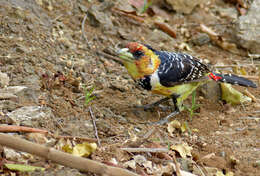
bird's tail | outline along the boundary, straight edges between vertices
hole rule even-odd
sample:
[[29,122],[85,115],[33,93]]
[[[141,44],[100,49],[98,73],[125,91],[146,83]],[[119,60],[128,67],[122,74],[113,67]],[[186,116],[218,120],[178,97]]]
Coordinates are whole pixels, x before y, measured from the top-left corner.
[[209,78],[215,81],[218,81],[231,84],[235,84],[246,87],[250,87],[257,88],[257,85],[252,81],[242,77],[232,74],[221,74],[213,72],[212,71],[209,75]]

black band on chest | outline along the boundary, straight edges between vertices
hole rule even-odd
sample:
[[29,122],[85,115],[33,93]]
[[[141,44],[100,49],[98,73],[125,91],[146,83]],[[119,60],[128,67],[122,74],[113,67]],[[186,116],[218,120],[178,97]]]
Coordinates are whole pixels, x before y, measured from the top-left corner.
[[150,81],[151,81],[150,76],[146,76],[143,78],[138,80],[138,84],[143,88],[147,90],[151,90],[152,88]]

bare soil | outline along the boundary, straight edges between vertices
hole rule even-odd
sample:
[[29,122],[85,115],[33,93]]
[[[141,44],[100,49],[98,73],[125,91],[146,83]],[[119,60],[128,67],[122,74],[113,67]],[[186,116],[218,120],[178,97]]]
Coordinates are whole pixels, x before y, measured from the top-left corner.
[[[155,28],[152,24],[153,17],[148,16],[144,17],[147,21],[142,23],[109,9],[103,11],[112,22],[113,28],[104,26],[105,22],[97,27],[91,26],[89,20],[86,20],[85,29],[85,40],[82,35],[82,22],[85,15],[84,8],[88,9],[92,6],[103,4],[95,1],[43,1],[39,4],[26,1],[22,4],[17,1],[0,2],[0,71],[8,74],[11,86],[23,85],[28,87],[29,91],[20,96],[18,101],[8,100],[1,104],[2,112],[6,114],[20,107],[31,105],[38,105],[51,108],[54,117],[40,119],[32,123],[32,127],[45,129],[56,134],[95,138],[91,118],[88,107],[90,106],[97,120],[97,126],[100,139],[104,141],[91,158],[105,163],[116,157],[119,165],[131,159],[132,155],[126,152],[118,151],[119,147],[128,147],[127,141],[131,141],[131,133],[141,138],[153,128],[157,128],[155,133],[149,138],[150,143],[156,141],[162,146],[166,147],[170,144],[186,142],[193,147],[192,153],[193,159],[201,166],[214,167],[224,172],[231,171],[236,175],[246,176],[260,175],[260,168],[256,163],[260,158],[260,127],[259,116],[260,106],[259,102],[260,94],[260,89],[247,88],[249,92],[255,96],[258,101],[242,105],[232,106],[218,99],[207,98],[198,89],[196,101],[201,106],[191,121],[187,111],[182,112],[174,118],[182,123],[188,122],[188,127],[194,131],[190,134],[176,131],[173,138],[167,132],[167,125],[153,126],[144,123],[158,120],[172,112],[158,107],[151,111],[132,108],[132,106],[154,102],[162,97],[140,89],[129,76],[124,67],[115,61],[96,53],[105,50],[116,50],[122,42],[135,41],[149,44],[157,49],[186,52],[203,59],[207,59],[212,65],[222,63],[226,65],[251,62],[247,57],[233,54],[220,48],[211,42],[199,46],[190,44],[192,37],[200,33],[199,24],[229,24],[229,20],[221,17],[217,18],[214,10],[220,6],[236,8],[231,4],[227,4],[219,0],[212,2],[210,7],[201,6],[196,8],[191,15],[182,15],[165,9],[161,9],[167,15],[162,18],[169,18],[168,23],[177,34],[178,38],[174,39],[159,30],[154,32]],[[231,40],[229,32],[233,25],[213,25],[212,29]],[[84,103],[84,87],[89,89],[95,85],[94,93],[96,97],[86,107]],[[58,173],[62,169],[53,164],[49,163],[49,169],[54,171],[48,171],[44,174],[51,175]],[[245,67],[248,75],[256,76],[260,73],[255,66]],[[188,51],[179,47],[184,42],[188,43],[192,50]],[[208,159],[201,158],[212,153],[216,155]],[[191,105],[191,97],[184,104]],[[47,166],[45,162],[37,162],[41,166]],[[238,86],[233,86],[237,89],[242,91],[245,89]],[[165,103],[164,106],[171,106],[171,103]],[[66,169],[69,173],[74,174],[70,169]],[[145,142],[142,146],[147,146],[149,142]],[[184,28],[189,35],[185,36]],[[28,162],[34,165],[34,160]],[[2,123],[6,123],[2,118]]]

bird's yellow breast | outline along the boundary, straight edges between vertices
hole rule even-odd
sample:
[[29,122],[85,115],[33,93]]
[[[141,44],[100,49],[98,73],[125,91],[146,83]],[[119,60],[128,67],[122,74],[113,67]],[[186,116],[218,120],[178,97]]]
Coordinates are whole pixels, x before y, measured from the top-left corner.
[[172,86],[174,87],[167,87],[163,86],[159,83],[156,84],[152,89],[152,93],[157,94],[163,95],[166,96],[172,96],[170,95],[175,94],[182,95],[188,93],[186,92],[191,92],[197,88],[200,84],[203,84],[198,82],[195,83],[183,84]]

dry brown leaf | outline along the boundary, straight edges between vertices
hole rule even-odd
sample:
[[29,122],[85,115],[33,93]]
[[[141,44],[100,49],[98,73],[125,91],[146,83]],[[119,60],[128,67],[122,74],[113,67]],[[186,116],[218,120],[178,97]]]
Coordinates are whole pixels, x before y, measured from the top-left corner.
[[192,156],[191,153],[192,147],[188,146],[188,144],[186,143],[182,143],[184,144],[173,145],[172,144],[171,149],[177,151],[180,155],[182,158],[187,158],[187,156]]
[[169,133],[170,136],[173,137],[174,137],[173,133],[176,129],[177,130],[181,129],[181,124],[178,120],[175,120],[171,121],[168,125],[167,129]]

